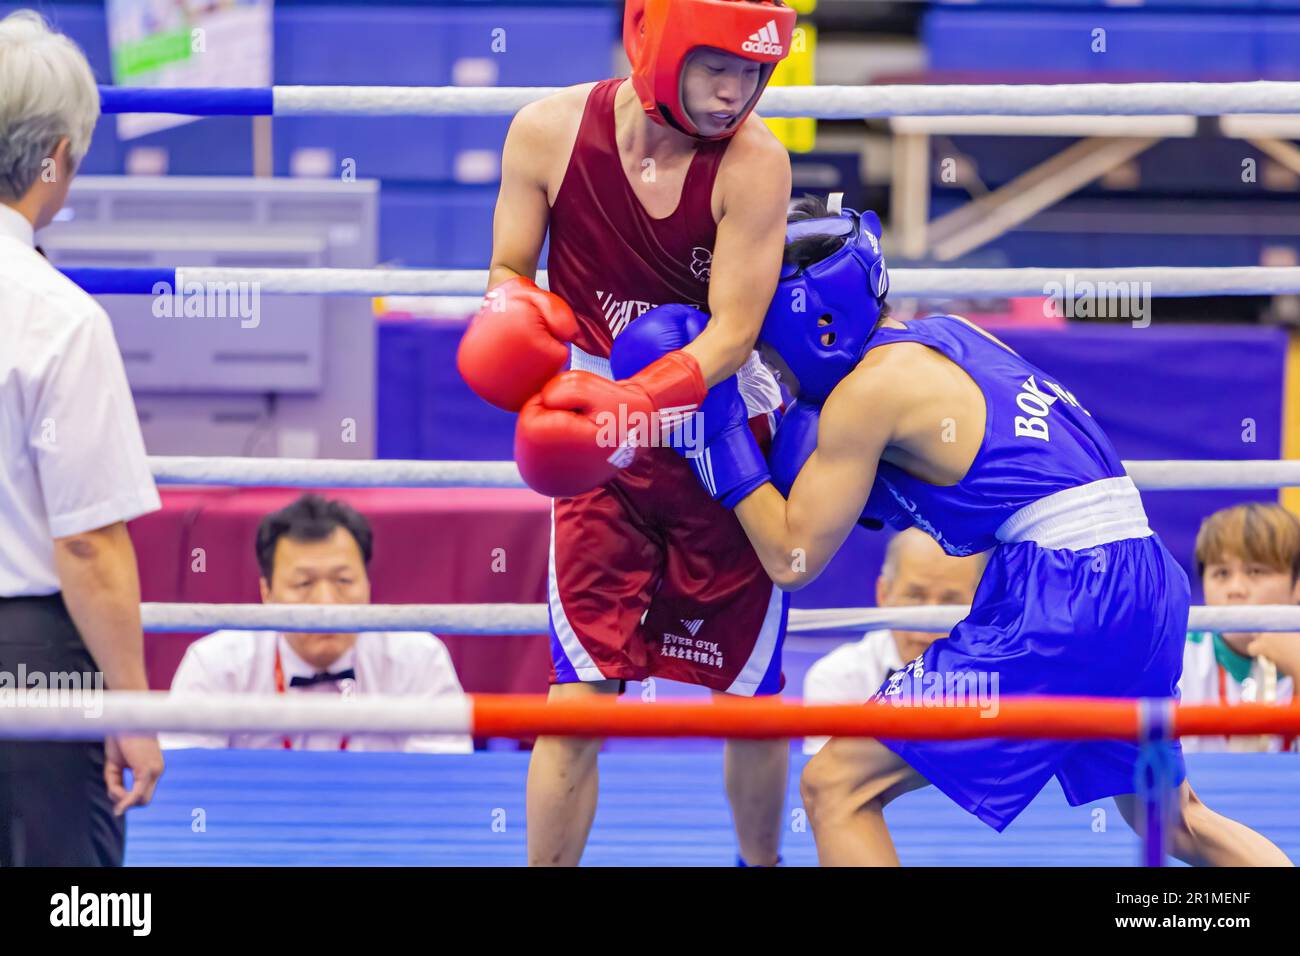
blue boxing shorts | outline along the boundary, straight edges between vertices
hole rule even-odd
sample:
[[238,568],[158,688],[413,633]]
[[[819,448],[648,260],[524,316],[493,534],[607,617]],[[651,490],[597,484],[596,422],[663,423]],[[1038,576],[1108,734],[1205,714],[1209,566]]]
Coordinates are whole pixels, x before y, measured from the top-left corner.
[[[991,554],[967,618],[884,684],[872,700],[914,704],[943,698],[942,687],[965,689],[967,702],[975,703],[974,691],[1004,699],[1011,696],[1046,695],[1177,698],[1191,594],[1187,577],[1156,534],[1118,540],[1081,550],[1051,549],[1030,541],[1000,544]],[[1069,741],[992,738],[967,740],[885,740],[881,741],[958,804],[996,830],[1003,831],[1055,774],[1071,806],[1135,792],[1139,749],[1135,742],[1107,740]],[[1186,775],[1180,744],[1173,742],[1170,748],[1176,786]]]

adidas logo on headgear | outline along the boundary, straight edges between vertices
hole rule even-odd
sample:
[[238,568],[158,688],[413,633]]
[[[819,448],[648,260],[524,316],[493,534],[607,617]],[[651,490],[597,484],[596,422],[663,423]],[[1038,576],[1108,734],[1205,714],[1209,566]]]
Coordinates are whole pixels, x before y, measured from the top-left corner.
[[748,40],[742,44],[742,51],[764,55],[781,56],[784,52],[775,21],[771,19],[761,30],[751,34]]

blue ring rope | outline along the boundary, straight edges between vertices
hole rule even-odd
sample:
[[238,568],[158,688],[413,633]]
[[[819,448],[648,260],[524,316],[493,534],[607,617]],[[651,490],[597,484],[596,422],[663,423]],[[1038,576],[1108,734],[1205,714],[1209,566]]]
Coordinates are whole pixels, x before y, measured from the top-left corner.
[[101,112],[105,114],[132,113],[167,113],[197,116],[236,115],[274,115],[274,88],[184,88],[176,89],[99,86]]
[[162,282],[174,288],[176,270],[172,268],[113,268],[92,267],[88,268],[66,268],[59,271],[89,294],[153,294],[155,285]]

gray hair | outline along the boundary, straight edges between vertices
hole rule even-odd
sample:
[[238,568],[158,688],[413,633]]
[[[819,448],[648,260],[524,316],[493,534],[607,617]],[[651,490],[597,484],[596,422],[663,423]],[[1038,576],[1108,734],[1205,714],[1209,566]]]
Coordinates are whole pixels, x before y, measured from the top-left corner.
[[61,139],[69,139],[69,158],[74,172],[87,152],[100,111],[98,91],[92,71],[81,49],[68,37],[52,30],[41,15],[31,10],[19,10],[0,20],[0,201],[14,201],[25,195],[42,171],[43,162],[50,157]]
[[[880,574],[886,581],[892,581],[897,573],[901,549],[909,538],[920,536],[929,539],[929,535],[917,528],[909,527],[892,535],[887,544],[884,560]],[[981,573],[987,564],[991,551],[977,553],[978,563]]]

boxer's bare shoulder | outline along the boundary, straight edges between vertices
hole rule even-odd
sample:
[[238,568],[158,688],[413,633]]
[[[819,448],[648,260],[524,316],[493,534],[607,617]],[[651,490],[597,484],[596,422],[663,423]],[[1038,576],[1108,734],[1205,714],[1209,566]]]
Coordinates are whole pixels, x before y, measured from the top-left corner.
[[[934,353],[926,346],[919,343],[905,341],[880,345],[870,350],[850,373],[834,390],[831,397],[837,405],[861,408],[870,407],[880,414],[909,407],[914,396],[926,391],[926,376],[933,374],[932,360]],[[832,403],[829,398],[825,406],[829,409]]]
[[791,192],[791,169],[789,152],[764,123],[752,114],[740,127],[732,138],[720,165],[713,194],[715,219],[720,218],[731,201],[754,201],[756,192],[769,194],[785,205]]
[[[953,388],[961,384],[953,380],[959,377],[969,378],[944,356],[921,342],[902,341],[879,345],[869,351],[849,375],[836,387],[826,405],[826,411],[830,413],[832,404],[839,408],[855,410],[858,418],[862,418],[860,409],[869,408],[876,423],[887,422],[892,436],[908,433],[917,420],[930,421],[936,408],[947,408]],[[854,415],[851,411],[844,419],[851,422]]]
[[568,87],[526,105],[517,112],[512,122],[506,146],[509,159],[528,171],[530,177],[545,188],[550,202],[554,201],[576,142],[587,100],[596,83],[586,83]]

